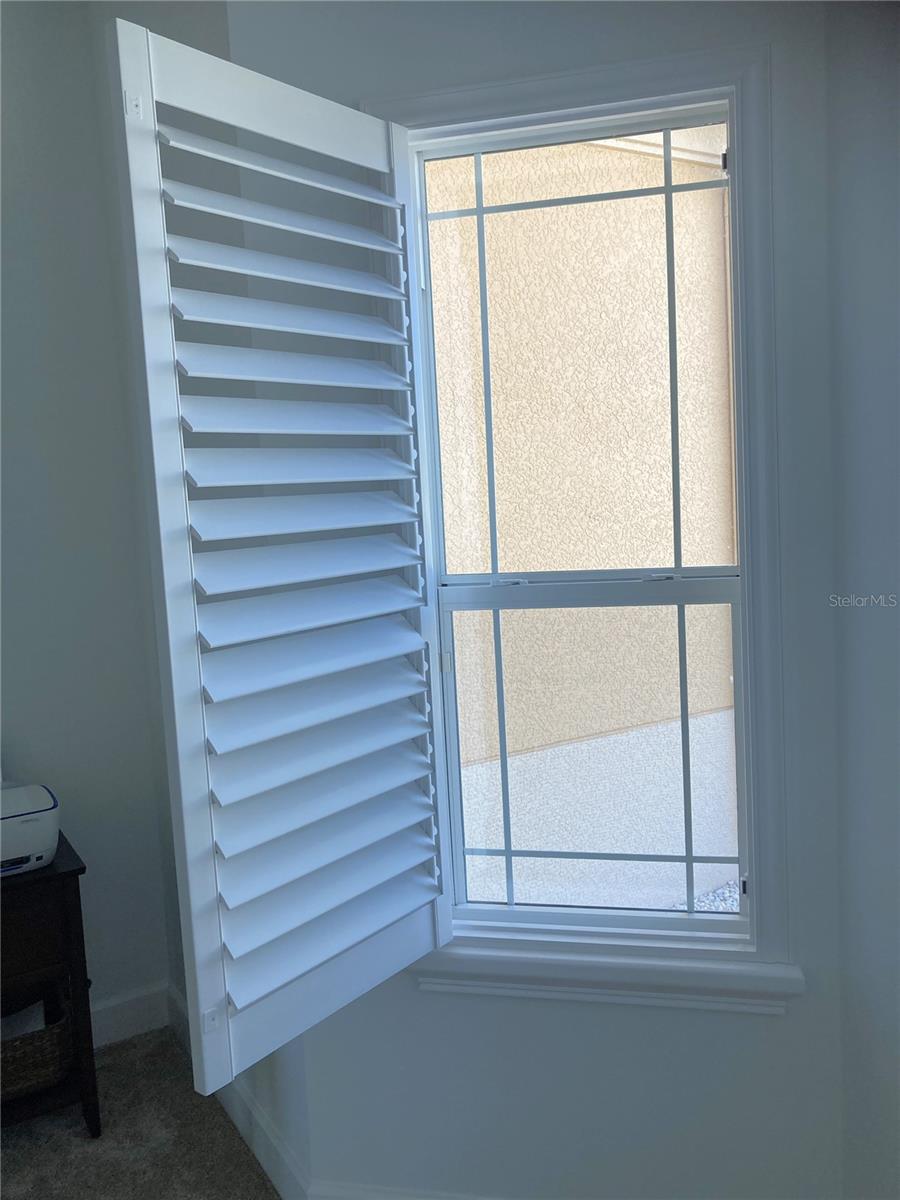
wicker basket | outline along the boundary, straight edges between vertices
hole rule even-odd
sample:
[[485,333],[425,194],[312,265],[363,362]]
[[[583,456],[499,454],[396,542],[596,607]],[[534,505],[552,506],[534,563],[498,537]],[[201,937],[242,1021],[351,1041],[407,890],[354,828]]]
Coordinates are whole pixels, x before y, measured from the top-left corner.
[[70,1003],[61,998],[61,1015],[58,1020],[40,1029],[3,1040],[0,1047],[0,1100],[10,1100],[58,1084],[67,1074],[73,1061],[73,1043]]

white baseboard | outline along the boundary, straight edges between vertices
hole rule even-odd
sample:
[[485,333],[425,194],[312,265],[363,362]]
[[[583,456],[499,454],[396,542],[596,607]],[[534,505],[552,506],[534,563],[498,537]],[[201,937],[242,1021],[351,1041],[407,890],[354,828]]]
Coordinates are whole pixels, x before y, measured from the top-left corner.
[[282,1200],[307,1200],[309,1193],[309,1167],[281,1135],[240,1077],[215,1094],[234,1124],[252,1151]]
[[169,1023],[168,996],[168,986],[165,981],[141,987],[91,1002],[91,1009],[94,1044],[98,1047],[126,1039],[135,1035],[164,1027]]
[[314,1180],[309,1185],[307,1200],[492,1200],[487,1197],[479,1197],[468,1194],[453,1193],[420,1189],[408,1189]]

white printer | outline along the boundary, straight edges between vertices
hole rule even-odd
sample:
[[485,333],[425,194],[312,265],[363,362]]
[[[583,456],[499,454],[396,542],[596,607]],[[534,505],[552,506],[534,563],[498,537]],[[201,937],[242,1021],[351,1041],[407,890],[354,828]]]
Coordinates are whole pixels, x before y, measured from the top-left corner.
[[0,822],[0,875],[19,873],[41,868],[49,864],[56,854],[59,834],[59,803],[52,791],[43,785],[31,784],[27,785],[4,782],[0,786],[0,808],[2,815]]

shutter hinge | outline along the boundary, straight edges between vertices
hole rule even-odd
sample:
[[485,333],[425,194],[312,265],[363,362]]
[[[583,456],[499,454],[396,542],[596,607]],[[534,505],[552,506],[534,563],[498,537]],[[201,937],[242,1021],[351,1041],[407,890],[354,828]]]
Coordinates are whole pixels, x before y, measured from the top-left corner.
[[728,152],[727,150],[721,154],[721,166],[723,171],[727,172],[728,168]]
[[204,1011],[202,1015],[202,1030],[205,1035],[217,1033],[220,1027],[221,1017],[221,1005]]
[[741,877],[740,882],[740,886],[741,894],[745,896],[748,895],[749,889],[749,879],[746,875]]
[[125,90],[124,95],[124,108],[126,117],[131,117],[138,120],[143,119],[143,100],[141,95]]

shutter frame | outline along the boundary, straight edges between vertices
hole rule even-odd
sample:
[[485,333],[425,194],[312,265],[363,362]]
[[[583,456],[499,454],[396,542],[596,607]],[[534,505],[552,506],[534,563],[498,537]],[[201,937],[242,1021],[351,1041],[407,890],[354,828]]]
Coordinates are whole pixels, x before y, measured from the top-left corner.
[[165,245],[162,181],[155,132],[153,79],[148,31],[119,19],[115,23],[116,48],[112,104],[121,155],[128,291],[139,398],[143,394],[143,471],[150,500],[150,536],[163,707],[185,971],[186,1002],[195,1086],[206,1095],[230,1082],[234,1075],[227,1015],[227,995],[221,945],[214,848],[206,845],[212,834],[205,750],[201,753],[202,725],[196,721],[196,691],[201,682],[195,625],[190,609],[183,601],[193,588],[190,543],[181,533],[185,501],[180,443],[173,430],[178,421],[178,393]]
[[[443,691],[438,678],[441,642],[439,608],[435,593],[440,575],[435,532],[439,525],[439,448],[436,441],[436,423],[420,417],[418,422],[419,486],[424,544],[422,548],[425,603],[421,616],[422,632],[433,651],[431,660],[434,794],[438,836],[438,862],[444,883],[434,906],[437,945],[446,945],[453,938],[453,901],[450,862],[450,784],[448,775],[447,736],[442,703]],[[424,265],[418,236],[424,212],[423,179],[413,175],[408,128],[392,122],[389,127],[396,195],[401,200],[407,250],[410,348],[413,362],[418,365],[419,381],[413,396],[421,409],[425,394],[422,377],[431,367],[432,354],[426,344],[428,337],[423,312]]]
[[[389,364],[410,362],[405,347],[418,339],[416,266],[409,239],[411,193],[404,130],[118,21],[111,25],[113,113],[118,133],[137,394],[144,393],[145,473],[150,479],[154,589],[195,1087],[208,1095],[261,1057],[432,949],[448,937],[450,896],[439,887],[440,829],[448,831],[447,815],[438,812],[435,765],[438,699],[429,667],[437,632],[428,544],[421,567],[424,520],[417,430],[402,418],[413,400],[367,404],[295,400],[293,413],[271,400],[209,399],[214,379],[286,382],[292,387],[343,386],[402,398],[412,385]],[[296,836],[309,819],[326,857],[315,870],[328,872],[328,830],[355,828],[357,804],[360,832],[334,841],[334,853],[365,855],[375,881],[396,862],[408,873],[376,884],[371,907],[359,896],[305,919],[312,932],[286,926],[282,911],[267,932],[240,918],[239,960],[227,949],[228,907],[221,898],[223,859],[216,845],[214,778],[229,780],[228,762],[256,761],[232,730],[217,753],[207,736],[205,713],[223,684],[226,703],[262,712],[273,685],[304,702],[319,677],[335,679],[334,671],[274,670],[272,656],[253,652],[277,636],[297,650],[329,625],[328,606],[344,605],[331,619],[385,630],[400,652],[367,654],[351,636],[341,668],[362,683],[386,671],[371,735],[362,730],[347,773],[330,750],[290,775],[292,747],[307,748],[302,733],[274,732],[286,749],[258,785],[233,772],[222,835],[233,874],[243,854],[265,854],[241,828],[240,805],[278,802],[268,829],[276,838]],[[400,242],[372,233],[356,240],[373,255],[372,272],[172,235],[165,216],[175,194],[203,213],[230,207],[163,177],[161,145],[381,207]],[[212,493],[224,468],[227,488],[316,485],[316,457],[301,450],[269,458],[285,480],[258,480],[258,452],[230,457],[185,440],[228,421],[251,434],[257,420],[264,436],[365,437],[408,450],[330,450],[338,490],[310,505]],[[406,318],[399,331],[378,317],[341,319],[338,311],[180,290],[171,282],[171,263],[225,271],[374,298],[370,305],[404,303]],[[393,179],[393,194],[297,169],[252,151],[219,152],[212,140],[158,125],[157,102],[378,172]],[[345,360],[339,348],[326,360],[256,349],[216,354],[216,343],[177,347],[174,319],[201,321],[210,314],[213,326],[351,339],[363,353]],[[371,508],[382,528],[365,527],[345,549],[366,548],[368,571],[398,571],[360,582],[330,566],[298,579],[304,612],[287,614],[281,588],[298,584],[290,545],[268,552],[271,536],[313,536],[329,562],[340,562],[341,538],[329,543],[328,529],[343,530],[342,512],[358,525]],[[310,806],[306,793],[352,775],[355,755],[385,763],[381,774],[396,790],[369,796],[357,783]],[[353,722],[344,685],[324,707],[322,720]],[[250,223],[274,210],[243,200],[230,205],[232,218]],[[282,948],[306,946],[303,974],[292,979]],[[244,558],[256,571],[242,578],[240,540],[262,536],[263,549]],[[198,369],[204,396],[180,396],[179,376]],[[246,689],[225,670],[230,662],[252,664],[257,674]],[[366,829],[394,848],[380,872]],[[312,222],[310,237],[344,234],[346,227]],[[202,677],[207,656],[215,667],[208,690]],[[374,343],[388,349],[386,360],[369,357]],[[342,942],[327,952],[332,927]],[[267,512],[282,524],[266,530]],[[301,730],[317,731],[306,713]],[[331,889],[343,896],[353,881]]]

